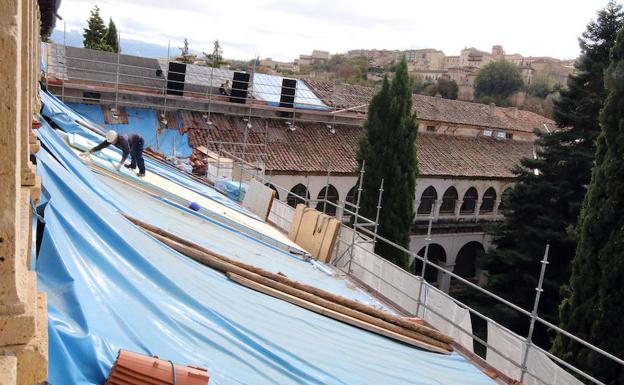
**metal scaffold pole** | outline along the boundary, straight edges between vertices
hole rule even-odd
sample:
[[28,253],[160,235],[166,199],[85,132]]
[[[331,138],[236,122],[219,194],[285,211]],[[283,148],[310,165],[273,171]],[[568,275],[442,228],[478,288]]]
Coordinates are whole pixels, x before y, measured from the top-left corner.
[[327,164],[327,174],[326,181],[324,198],[323,207],[323,213],[324,213],[328,212],[326,210],[328,194],[330,177],[330,164],[328,159]]
[[119,32],[118,35],[118,39],[117,46],[118,44],[117,57],[116,79],[115,88],[115,108],[113,116],[116,120],[117,119],[118,113],[118,105],[119,83],[120,61],[120,36],[121,32]]
[[421,271],[419,288],[417,300],[416,316],[419,317],[420,308],[422,300],[422,292],[425,280],[425,276],[428,259],[428,255],[429,247],[431,240],[431,236],[432,224],[434,217],[435,207],[435,203],[431,207],[428,223],[427,235],[425,239],[425,247]]
[[384,178],[382,178],[381,181],[379,191],[378,201],[376,209],[376,213],[374,229],[373,244],[374,245],[376,244],[377,240],[377,234],[379,225],[379,221],[380,213],[382,206],[382,204],[381,206],[384,189]]
[[361,197],[363,180],[365,172],[365,159],[362,163],[362,167],[360,171],[360,176],[358,186],[358,195],[357,197],[354,218],[353,230],[351,244],[349,249],[349,253],[348,274],[351,274],[351,269],[353,257],[357,227]]
[[[164,94],[164,114],[166,114],[167,108],[167,101],[168,87],[167,80],[169,77],[169,72],[170,52],[170,40],[168,41],[167,50],[167,54],[166,67],[167,75],[164,81],[164,88],[163,86]],[[163,118],[164,120],[164,115]]]
[[61,99],[64,103],[65,101],[65,82],[68,78],[67,69],[67,62],[66,58],[67,54],[66,37],[66,23],[64,20],[63,25],[63,50],[65,58],[64,57],[65,66],[65,70],[63,74],[61,75],[63,79],[61,84],[62,88],[61,93]]
[[543,282],[547,265],[548,265],[548,258],[550,246],[548,243],[546,246],[544,255],[541,264],[542,264],[535,297],[534,304],[531,314],[531,318],[529,327],[529,331],[525,343],[525,348],[523,353],[522,370],[520,382],[523,382],[525,375],[527,371],[527,366],[526,366],[530,349],[532,345],[532,338],[534,330],[536,319],[538,316],[538,310],[540,298],[543,291]]

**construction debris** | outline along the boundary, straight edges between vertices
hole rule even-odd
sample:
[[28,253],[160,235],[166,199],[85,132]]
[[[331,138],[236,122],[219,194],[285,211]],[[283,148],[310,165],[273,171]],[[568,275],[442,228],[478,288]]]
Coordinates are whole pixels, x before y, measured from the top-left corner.
[[160,359],[156,356],[152,357],[147,356],[121,349],[119,352],[117,359],[105,384],[108,385],[153,385],[157,384],[161,385],[207,385],[209,382],[209,377],[207,369],[175,364],[173,362]]
[[192,258],[205,265],[227,274],[230,278],[239,283],[254,289],[316,312],[355,326],[434,352],[448,354],[454,350],[451,346],[453,339],[427,326],[417,324],[366,305],[287,278],[282,275],[269,272],[257,267],[233,260],[197,245],[157,227],[126,215],[129,220],[148,231],[156,238],[179,252]]

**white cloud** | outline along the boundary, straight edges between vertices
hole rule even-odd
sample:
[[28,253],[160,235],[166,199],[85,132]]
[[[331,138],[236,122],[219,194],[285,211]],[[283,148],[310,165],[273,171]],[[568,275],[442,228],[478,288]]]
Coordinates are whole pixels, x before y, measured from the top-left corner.
[[103,18],[113,17],[123,37],[164,45],[171,39],[171,47],[179,47],[184,36],[188,38],[192,49],[210,51],[212,40],[221,40],[227,58],[271,57],[275,59],[290,60],[314,49],[323,49],[335,53],[360,48],[385,48],[389,49],[432,48],[442,49],[447,55],[457,54],[464,46],[473,46],[488,51],[493,44],[502,44],[508,53],[565,58],[576,57],[579,52],[577,39],[598,9],[606,6],[606,0],[526,0],[520,1],[496,0],[455,0],[421,1],[389,0],[380,1],[364,0],[274,0],[213,1],[199,0],[179,0],[175,1],[151,0],[122,1],[118,0],[63,0],[59,13],[66,19],[68,29],[82,29],[92,7],[99,4]]

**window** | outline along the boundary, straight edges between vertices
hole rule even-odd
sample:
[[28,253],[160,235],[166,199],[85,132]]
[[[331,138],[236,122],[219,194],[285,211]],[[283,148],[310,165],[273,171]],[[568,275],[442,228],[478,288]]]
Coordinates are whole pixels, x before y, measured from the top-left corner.
[[462,205],[460,209],[460,214],[473,214],[476,206],[476,202],[478,198],[478,194],[476,188],[472,187],[465,192]]
[[429,186],[422,194],[420,204],[417,210],[417,214],[431,214],[434,204],[437,199],[437,192],[433,186]]
[[482,203],[480,209],[480,213],[490,213],[493,211],[496,199],[496,192],[493,187],[489,187],[485,192],[483,196]]
[[444,194],[442,200],[442,204],[440,210],[440,214],[454,214],[455,210],[456,203],[458,199],[458,195],[457,190],[453,187],[449,187]]
[[324,202],[326,191],[327,193],[327,201],[334,203],[332,204],[337,204],[339,198],[338,193],[335,187],[331,184],[323,188],[318,195],[317,199],[318,201],[316,208],[316,210],[324,212],[329,215],[336,215],[336,206],[329,203]]
[[496,138],[499,139],[506,139],[506,133],[501,131],[497,131],[496,134]]
[[483,131],[483,136],[490,137],[492,136],[493,132],[492,130],[486,130],[488,129],[484,130]]
[[287,204],[292,207],[296,207],[300,203],[306,203],[301,197],[305,197],[306,199],[310,199],[309,193],[304,185],[300,183],[293,187],[287,197]]
[[436,127],[432,125],[427,125],[426,127],[426,131],[430,132],[434,132],[436,131]]

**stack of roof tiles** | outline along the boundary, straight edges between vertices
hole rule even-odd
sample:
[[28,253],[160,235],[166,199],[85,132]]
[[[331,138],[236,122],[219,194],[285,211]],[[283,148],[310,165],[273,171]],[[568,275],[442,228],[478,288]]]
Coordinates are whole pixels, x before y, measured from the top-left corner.
[[209,382],[209,377],[206,369],[174,364],[169,361],[162,360],[157,357],[151,357],[123,350],[120,350],[116,361],[107,380],[106,385],[167,385],[171,384],[184,385],[207,385]]

